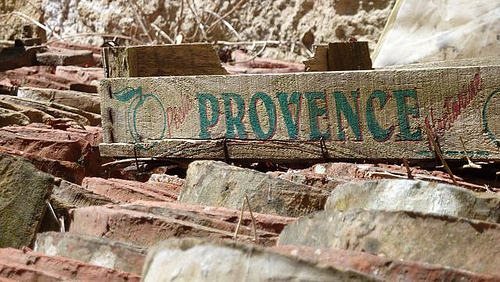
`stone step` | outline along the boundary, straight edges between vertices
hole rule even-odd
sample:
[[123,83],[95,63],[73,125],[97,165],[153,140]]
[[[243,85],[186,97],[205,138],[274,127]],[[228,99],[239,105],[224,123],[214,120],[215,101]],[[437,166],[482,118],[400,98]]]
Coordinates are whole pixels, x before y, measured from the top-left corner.
[[498,265],[498,256],[500,252],[500,225],[483,221],[472,220],[447,216],[432,215],[405,211],[383,211],[354,209],[345,211],[325,210],[306,217],[301,218],[296,222],[288,225],[279,236],[279,245],[288,245],[309,246],[319,248],[329,248],[359,251],[382,255],[395,259],[407,260],[442,265],[474,272],[481,274],[500,275],[500,269]]
[[371,276],[358,272],[332,267],[317,266],[313,263],[281,254],[253,245],[247,245],[230,241],[206,240],[191,238],[184,239],[173,239],[165,241],[150,249],[145,265],[143,275],[143,282],[156,281],[172,281],[176,280],[185,281],[321,281],[383,281]]
[[10,248],[0,248],[0,277],[11,279],[18,281],[118,281],[126,281],[130,282],[135,281],[140,282],[140,276],[133,274],[108,268],[92,265],[79,261],[55,256],[51,256],[36,252],[25,248],[21,250]]
[[42,172],[24,159],[0,153],[0,248],[9,247],[19,248],[25,246],[29,246],[34,242],[36,233],[41,223],[46,207],[46,200],[50,197],[54,184],[54,178],[50,175]]
[[112,178],[107,179],[96,177],[85,177],[82,182],[82,186],[89,191],[112,199],[117,202],[123,203],[127,203],[139,200],[154,201],[173,201],[177,199],[178,194],[168,189],[170,188],[168,184],[164,185],[160,183],[145,183],[137,181],[117,179]]
[[141,275],[142,269],[147,252],[147,248],[137,246],[129,243],[111,240],[110,239],[84,235],[67,232],[63,233],[55,232],[44,232],[37,235],[35,251],[55,256],[59,256],[84,262],[91,264],[123,271],[138,275]]
[[[201,237],[232,238],[237,224],[224,221],[215,217],[179,209],[162,208],[139,205],[128,205],[114,206],[108,205],[106,206],[96,206],[76,209],[72,211],[72,220],[69,231],[74,233],[102,237],[131,243],[142,246],[150,246],[168,238],[181,237]],[[257,229],[257,235],[259,243],[267,246],[275,244],[278,234]],[[238,240],[252,241],[254,237],[250,226],[241,226],[239,231]]]
[[500,281],[500,276],[484,275],[449,267],[388,258],[384,256],[379,256],[370,254],[363,252],[334,249],[324,249],[312,247],[298,246],[279,246],[272,248],[272,250],[316,263],[342,268],[346,268],[373,275],[385,281],[410,281],[414,282],[447,281],[474,281],[489,282]]
[[254,170],[231,166],[219,161],[195,161],[190,164],[187,171],[186,181],[179,197],[181,202],[211,206],[221,206],[240,210],[246,194],[252,209],[255,212],[294,217],[302,216],[315,211],[323,209],[324,204],[328,196],[327,192],[317,188],[296,183],[274,177]]
[[402,210],[441,215],[446,215],[487,221],[495,223],[500,223],[500,195],[495,194],[475,193],[463,188],[451,185],[430,182],[410,180],[394,180],[360,181],[354,181],[339,186],[333,191],[326,204],[325,209],[347,210],[360,208],[367,209],[394,211]]

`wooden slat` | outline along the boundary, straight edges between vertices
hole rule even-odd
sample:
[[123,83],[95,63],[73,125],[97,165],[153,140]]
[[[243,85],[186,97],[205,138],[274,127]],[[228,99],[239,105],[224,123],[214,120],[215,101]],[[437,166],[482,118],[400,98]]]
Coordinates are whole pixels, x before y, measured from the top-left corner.
[[464,140],[468,155],[474,159],[495,160],[500,158],[500,124],[497,117],[500,112],[500,66],[400,70],[382,70],[262,75],[167,77],[155,78],[118,78],[102,80],[101,88],[104,137],[100,152],[106,156],[126,157],[130,156],[197,159],[197,158],[295,161],[305,159],[424,159],[434,158],[424,128],[426,121],[436,136],[446,158],[457,159],[465,157],[460,138]]
[[326,44],[321,44],[319,45],[315,45],[314,48],[314,57],[311,59],[303,62],[306,68],[306,71],[310,72],[319,71],[328,71],[328,45]]
[[372,62],[370,56],[368,45],[368,42],[359,42],[336,42],[328,44],[328,70],[334,71],[357,70],[368,70],[372,69]]
[[195,44],[167,45],[151,46],[111,47],[103,48],[103,55],[104,67],[107,77],[111,78],[122,77],[141,77],[164,76],[203,75],[217,75],[228,74],[221,65],[220,59],[210,44],[205,44],[197,43]]
[[326,44],[315,45],[315,53],[313,58],[304,62],[307,72],[322,71],[335,71],[358,70],[372,70],[372,65],[367,42],[359,42],[337,42]]

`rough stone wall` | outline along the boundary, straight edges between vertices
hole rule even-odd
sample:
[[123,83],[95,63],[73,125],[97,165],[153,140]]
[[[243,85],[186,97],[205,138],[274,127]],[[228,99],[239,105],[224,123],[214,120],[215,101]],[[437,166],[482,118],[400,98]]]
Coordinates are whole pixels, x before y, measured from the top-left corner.
[[[46,25],[63,38],[81,43],[103,44],[102,34],[117,35],[133,38],[126,41],[119,39],[121,44],[169,43],[181,34],[185,42],[212,41],[245,41],[268,40],[285,42],[273,53],[273,48],[266,48],[267,56],[284,58],[286,53],[293,53],[304,56],[308,53],[299,45],[304,44],[310,51],[313,44],[343,40],[353,37],[370,42],[370,49],[374,48],[395,0],[233,0],[113,0],[40,0],[42,13]],[[293,48],[294,52],[282,52]],[[256,46],[255,50],[259,50],[262,46]],[[98,36],[89,36],[89,34],[99,34]]]
[[[0,40],[11,40],[21,37],[22,25],[26,23],[34,23],[26,18],[29,17],[36,21],[43,22],[43,13],[41,9],[42,5],[42,0],[0,0]],[[40,33],[36,28],[35,33]]]

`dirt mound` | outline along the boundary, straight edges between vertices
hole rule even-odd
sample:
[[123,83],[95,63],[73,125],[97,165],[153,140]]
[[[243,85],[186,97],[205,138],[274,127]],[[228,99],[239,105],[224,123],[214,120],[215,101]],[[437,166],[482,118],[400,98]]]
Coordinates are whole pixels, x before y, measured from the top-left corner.
[[[189,0],[185,1],[165,0],[148,1],[140,0],[95,1],[87,0],[44,0],[33,5],[39,5],[41,11],[37,14],[30,10],[31,4],[26,4],[24,8],[17,4],[5,8],[5,12],[27,9],[32,17],[43,22],[54,33],[48,37],[59,37],[76,42],[101,45],[105,39],[115,39],[121,44],[171,43],[181,34],[183,42],[216,41],[268,41],[264,51],[263,44],[243,44],[245,48],[252,50],[266,57],[301,60],[308,56],[313,44],[343,40],[353,37],[370,42],[370,49],[374,48],[395,1],[391,0],[357,1],[342,0],[328,1],[298,0],[248,0],[231,1],[211,0]],[[12,15],[8,20],[19,22],[19,15]],[[5,34],[12,39],[16,35],[11,32]],[[9,25],[10,31],[14,27]]]

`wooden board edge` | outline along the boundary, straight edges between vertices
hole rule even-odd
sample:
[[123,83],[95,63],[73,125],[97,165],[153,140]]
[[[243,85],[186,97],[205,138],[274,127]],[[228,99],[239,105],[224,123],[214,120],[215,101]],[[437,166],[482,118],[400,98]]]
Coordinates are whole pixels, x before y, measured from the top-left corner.
[[[155,143],[140,143],[136,144],[124,143],[103,143],[99,145],[101,156],[120,158],[147,157],[162,159],[189,159],[193,160],[202,159],[225,160],[251,160],[281,162],[324,161],[339,161],[343,160],[358,161],[366,161],[369,153],[357,148],[356,144],[344,144],[337,141],[326,141],[322,140],[304,141],[274,140],[270,141],[225,139],[213,140],[189,140],[171,139],[159,141]],[[434,151],[426,150],[409,151],[405,154],[384,158],[383,161],[400,161],[404,158],[417,161],[437,159]],[[467,151],[467,156],[474,160],[481,161],[491,161],[490,152],[485,151],[475,152]],[[446,160],[465,160],[465,151],[443,151]]]

